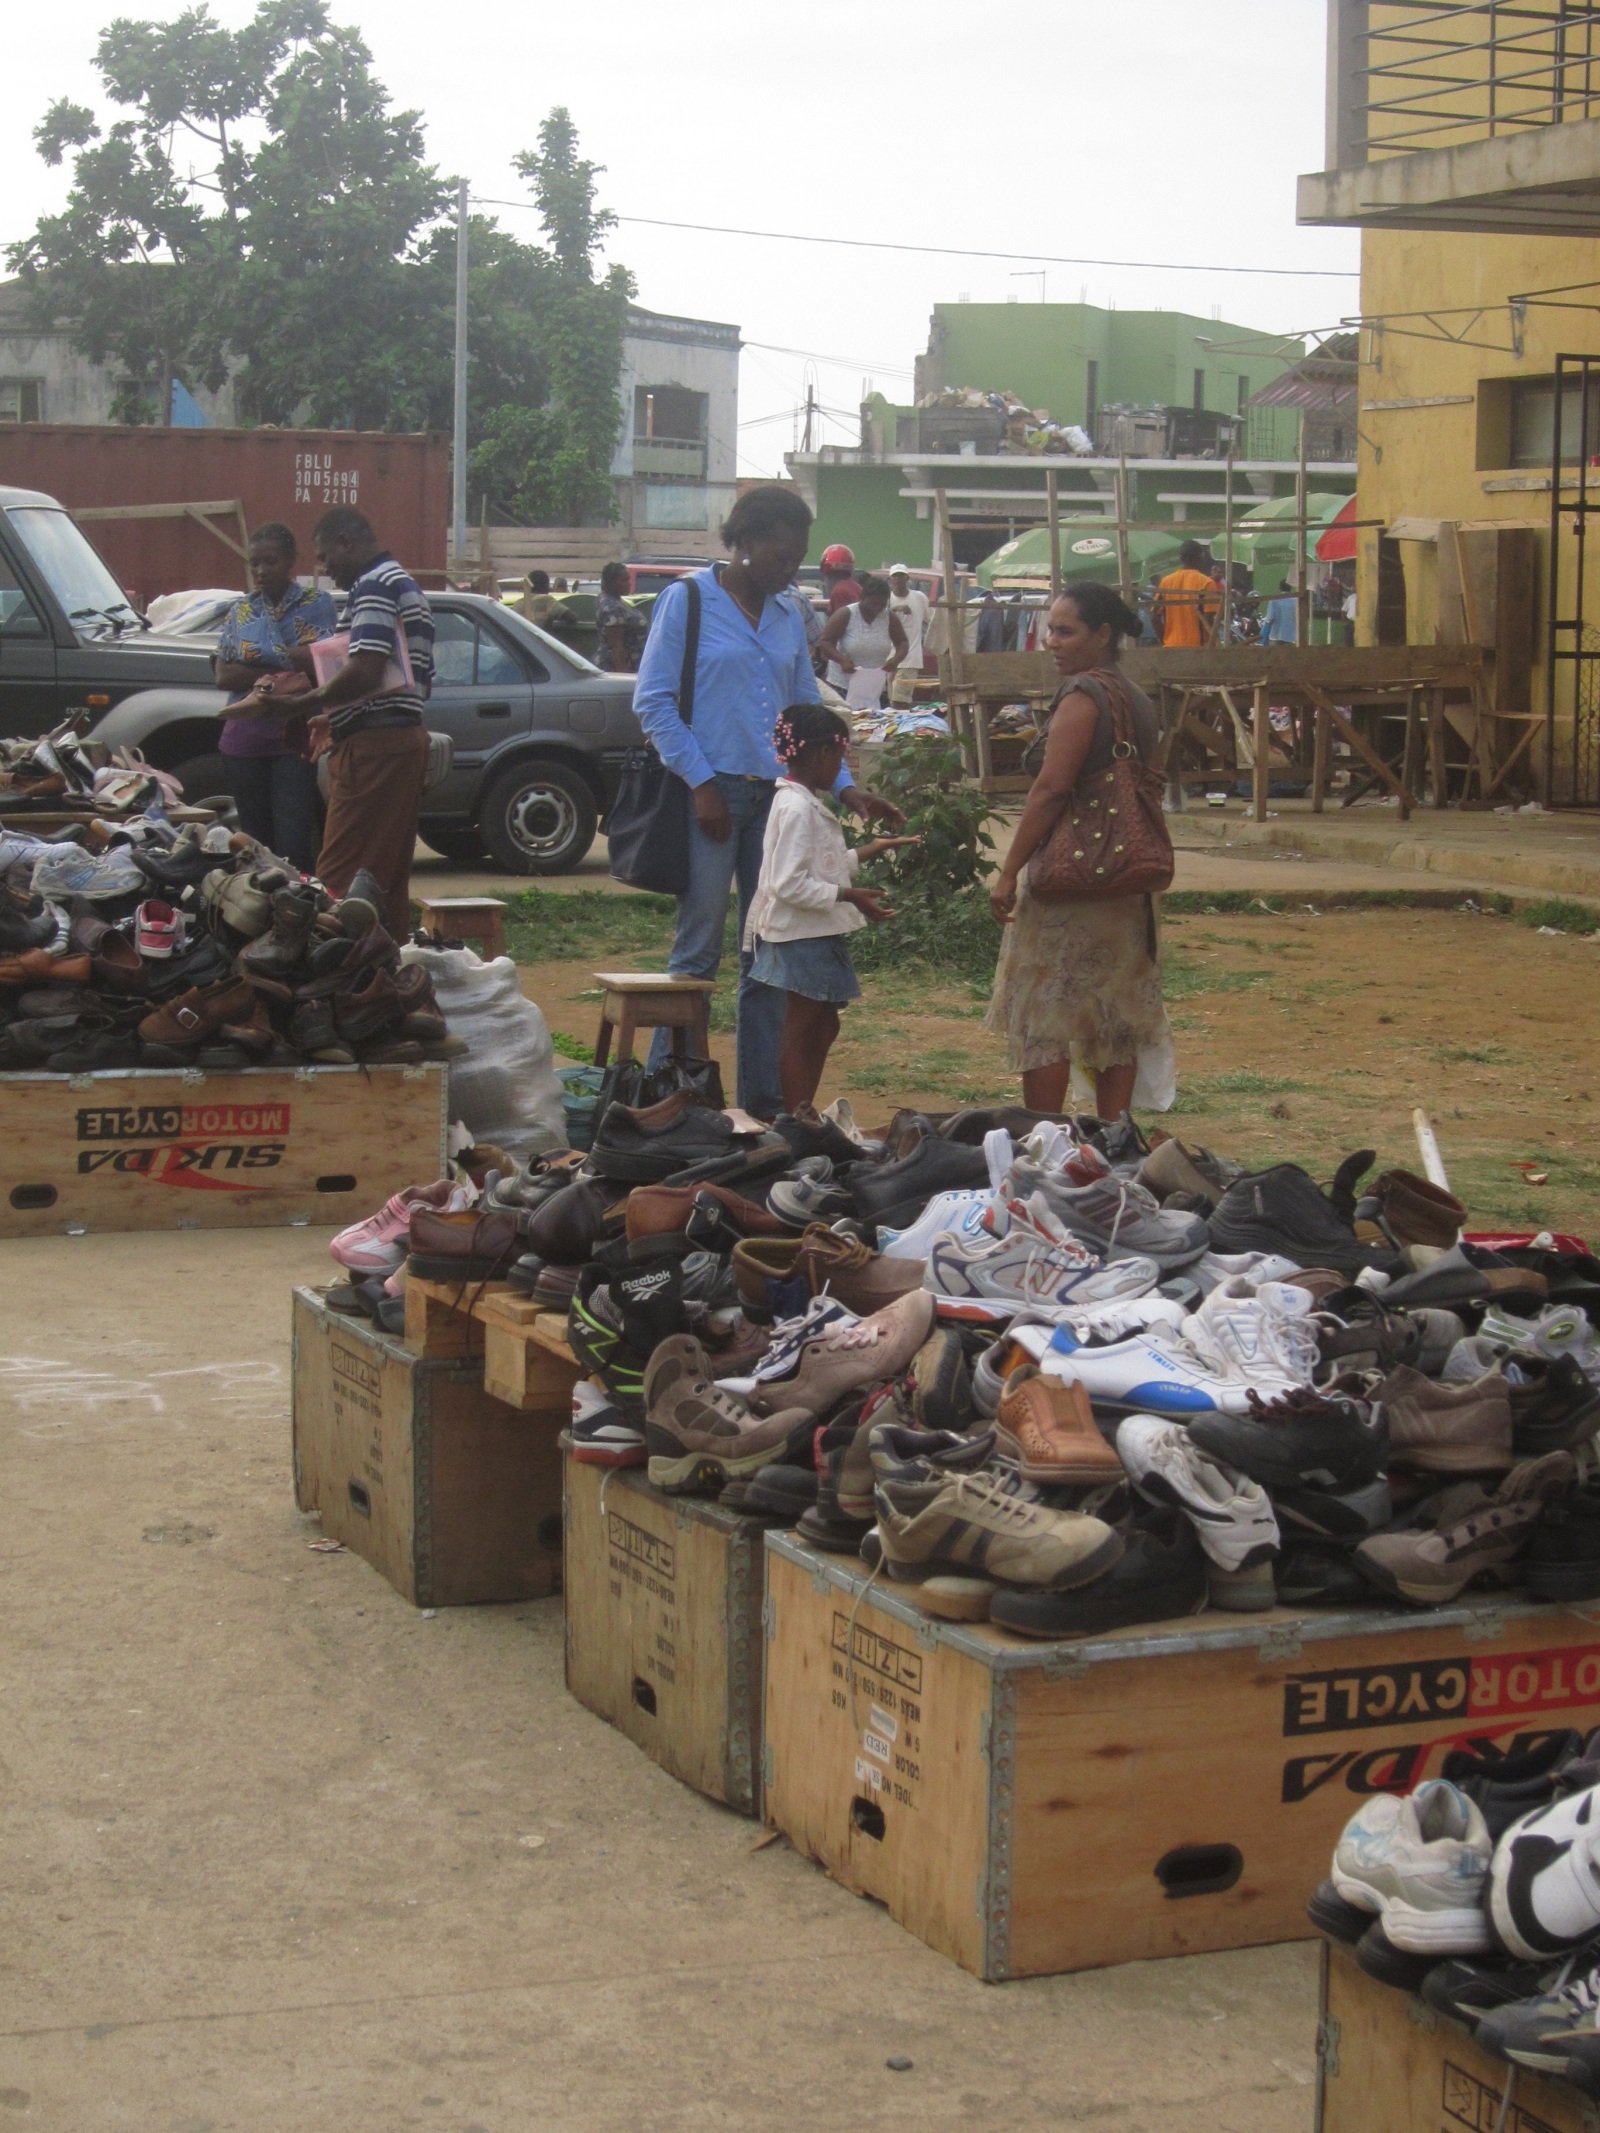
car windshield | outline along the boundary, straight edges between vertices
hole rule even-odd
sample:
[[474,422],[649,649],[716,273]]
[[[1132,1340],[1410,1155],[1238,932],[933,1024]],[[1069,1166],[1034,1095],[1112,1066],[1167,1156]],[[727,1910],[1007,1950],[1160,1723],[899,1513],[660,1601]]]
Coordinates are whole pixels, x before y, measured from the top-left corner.
[[497,614],[497,621],[518,633],[525,634],[569,669],[583,676],[597,676],[602,672],[581,654],[526,620],[517,611],[502,607]]
[[92,636],[144,626],[106,565],[67,512],[59,507],[19,506],[10,509],[7,516],[68,617],[83,634]]

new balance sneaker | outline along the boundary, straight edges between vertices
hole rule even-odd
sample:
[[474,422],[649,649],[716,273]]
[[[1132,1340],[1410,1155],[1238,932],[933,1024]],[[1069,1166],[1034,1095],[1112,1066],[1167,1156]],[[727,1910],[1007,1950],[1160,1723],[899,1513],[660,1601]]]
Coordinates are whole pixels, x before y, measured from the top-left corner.
[[[1052,1212],[1071,1233],[1109,1261],[1133,1257],[1153,1260],[1163,1273],[1190,1265],[1206,1251],[1212,1239],[1205,1220],[1199,1216],[1163,1210],[1152,1194],[1129,1177],[1116,1175],[1092,1149],[1082,1149],[1066,1171],[1037,1170],[1024,1162],[1014,1163],[1007,1186],[1012,1197],[1025,1201],[1040,1192]],[[1086,1171],[1095,1162],[1099,1171],[1082,1184],[1068,1182],[1073,1173]]]
[[1483,1900],[1493,1848],[1483,1817],[1472,1801],[1446,1780],[1432,1780],[1405,1797],[1384,1793],[1368,1799],[1346,1825],[1333,1854],[1332,1882],[1343,1901],[1381,1915],[1385,1934],[1394,1947],[1414,1955],[1474,1954],[1492,1946]]
[[1000,1475],[983,1470],[995,1447],[992,1433],[966,1438],[939,1432],[915,1432],[887,1423],[874,1428],[870,1443],[878,1527],[885,1568],[896,1581],[916,1581],[931,1574],[978,1574],[995,1582],[1058,1591],[1089,1583],[1110,1568],[1123,1553],[1123,1541],[1099,1519],[1077,1512],[1055,1511],[1012,1492]]
[[1521,1554],[1541,1516],[1545,1498],[1569,1482],[1574,1468],[1570,1454],[1555,1453],[1514,1467],[1491,1497],[1472,1483],[1446,1493],[1441,1508],[1431,1515],[1426,1505],[1418,1508],[1421,1517],[1437,1516],[1438,1524],[1372,1535],[1357,1546],[1354,1559],[1361,1572],[1379,1592],[1425,1606],[1454,1600],[1473,1579],[1488,1572],[1506,1572]]
[[592,1378],[578,1381],[572,1392],[572,1417],[569,1426],[571,1456],[580,1463],[619,1467],[644,1464],[648,1455],[642,1423],[625,1414],[599,1380]]
[[1196,1416],[1192,1429],[1195,1442],[1206,1455],[1243,1472],[1270,1490],[1308,1491],[1343,1497],[1377,1482],[1384,1472],[1388,1441],[1382,1410],[1363,1400],[1302,1388],[1269,1400],[1252,1391],[1245,1396],[1243,1412]]
[[1487,2011],[1480,2018],[1475,2038],[1485,2049],[1527,2068],[1565,2081],[1590,2098],[1600,2098],[1600,1965],[1577,1969],[1564,1983],[1550,1982],[1546,1990],[1524,2001]]
[[1511,1954],[1532,1960],[1568,1954],[1600,1935],[1600,1787],[1591,1787],[1562,1797],[1515,1822],[1496,1846],[1489,1878],[1489,1909],[1497,1935]]
[[674,1335],[655,1349],[644,1374],[645,1432],[650,1483],[668,1494],[718,1494],[731,1482],[752,1474],[808,1444],[816,1424],[810,1411],[789,1407],[768,1415],[758,1415],[712,1380],[704,1349],[692,1336]]
[[1218,1465],[1200,1453],[1182,1425],[1148,1414],[1125,1417],[1117,1429],[1117,1453],[1136,1487],[1150,1500],[1169,1504],[1189,1517],[1216,1575],[1210,1579],[1212,1604],[1238,1611],[1257,1611],[1275,1604],[1272,1564],[1280,1543],[1274,1512],[1262,1488],[1235,1470]]
[[912,1224],[902,1228],[878,1227],[878,1248],[885,1256],[926,1261],[938,1236],[946,1231],[968,1237],[993,1233],[985,1221],[996,1198],[988,1187],[982,1189],[949,1191],[936,1195]]
[[1036,1231],[1013,1226],[1004,1237],[991,1240],[963,1239],[948,1231],[935,1241],[923,1277],[924,1287],[935,1297],[941,1317],[1002,1324],[1023,1310],[1038,1314],[1062,1311],[1074,1302],[1115,1300],[1152,1287],[1155,1271],[1150,1262],[1135,1259],[1108,1266],[1077,1243],[1049,1243]]
[[1216,1287],[1183,1323],[1184,1336],[1215,1370],[1252,1386],[1265,1397],[1311,1386],[1319,1355],[1318,1338],[1311,1297],[1304,1289],[1279,1282],[1254,1287],[1237,1277]]

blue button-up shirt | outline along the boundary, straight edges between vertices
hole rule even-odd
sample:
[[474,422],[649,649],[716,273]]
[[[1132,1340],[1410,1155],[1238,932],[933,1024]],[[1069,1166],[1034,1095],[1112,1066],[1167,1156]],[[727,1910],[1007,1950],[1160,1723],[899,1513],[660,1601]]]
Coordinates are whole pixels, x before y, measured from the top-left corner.
[[656,602],[635,688],[634,709],[664,764],[693,788],[720,774],[777,780],[781,770],[773,747],[778,715],[791,704],[820,700],[802,621],[796,608],[780,596],[767,598],[757,628],[708,569],[693,573],[701,593],[701,620],[691,725],[683,722],[678,709],[688,605],[683,579],[665,589]]

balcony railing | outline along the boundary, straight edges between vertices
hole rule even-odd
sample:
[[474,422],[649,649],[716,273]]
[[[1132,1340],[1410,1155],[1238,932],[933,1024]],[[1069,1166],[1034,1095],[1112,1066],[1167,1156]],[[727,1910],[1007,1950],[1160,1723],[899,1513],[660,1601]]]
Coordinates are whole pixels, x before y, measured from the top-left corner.
[[1600,116],[1600,7],[1580,0],[1477,0],[1477,4],[1456,4],[1456,0],[1371,0],[1371,5],[1351,7],[1345,2],[1342,71],[1346,86],[1340,164],[1384,159]]
[[706,473],[706,445],[700,441],[685,441],[634,436],[633,445],[633,468],[636,475],[667,476],[686,481],[703,481]]

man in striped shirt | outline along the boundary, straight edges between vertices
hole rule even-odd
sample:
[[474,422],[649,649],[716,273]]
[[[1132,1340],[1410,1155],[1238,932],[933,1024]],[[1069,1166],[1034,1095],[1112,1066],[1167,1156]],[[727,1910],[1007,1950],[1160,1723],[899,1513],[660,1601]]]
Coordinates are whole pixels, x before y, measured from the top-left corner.
[[384,889],[384,924],[396,940],[409,932],[409,878],[430,751],[423,709],[433,678],[434,625],[427,600],[409,574],[378,544],[367,518],[352,507],[337,507],[323,515],[313,534],[318,570],[347,591],[348,645],[344,662],[319,689],[295,701],[310,715],[313,754],[330,756],[327,814],[317,871],[326,889],[344,895],[358,869],[370,870]]

